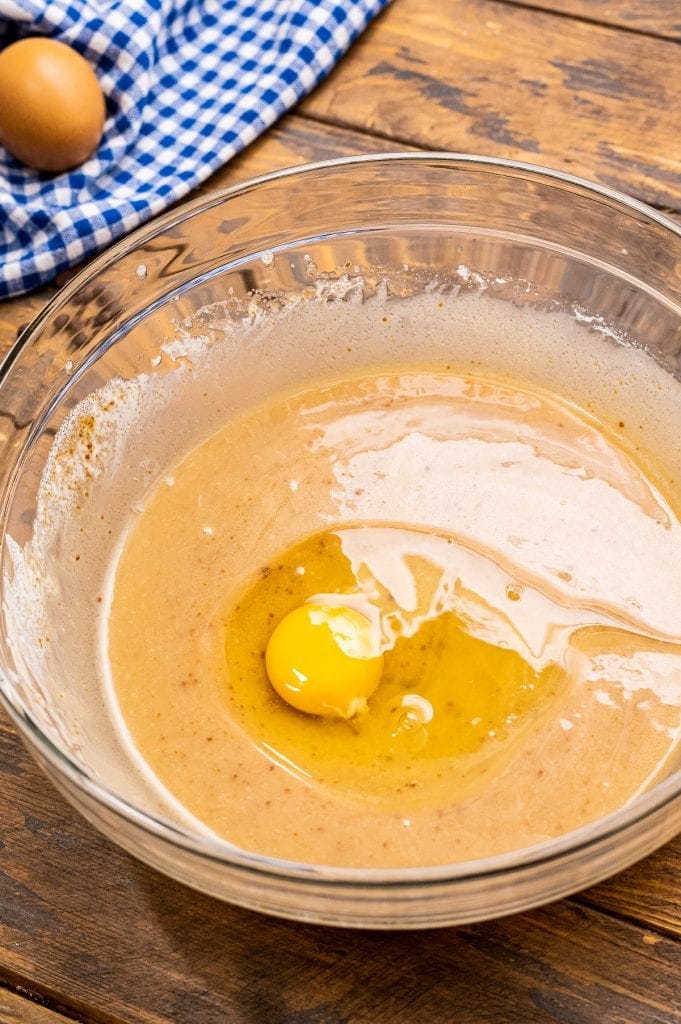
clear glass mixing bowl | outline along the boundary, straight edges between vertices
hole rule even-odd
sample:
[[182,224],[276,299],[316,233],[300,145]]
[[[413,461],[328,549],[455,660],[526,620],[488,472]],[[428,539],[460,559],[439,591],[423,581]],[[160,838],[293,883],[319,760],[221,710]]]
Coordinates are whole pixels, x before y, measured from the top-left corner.
[[[514,912],[566,895],[621,869],[665,842],[681,829],[681,773],[673,774],[615,814],[542,845],[474,862],[398,870],[362,870],[277,861],[186,830],[163,818],[140,776],[125,763],[103,704],[96,699],[98,673],[75,668],[73,636],[92,627],[93,609],[59,574],[62,542],[57,535],[42,570],[52,634],[47,644],[7,602],[18,553],[29,544],[36,520],[39,484],[55,433],[74,405],[112,379],[169,371],[160,349],[184,320],[187,331],[206,329],[211,304],[226,297],[237,311],[254,295],[292,294],[349,273],[362,273],[369,293],[381,279],[396,298],[423,289],[434,276],[462,288],[483,279],[488,295],[526,307],[578,310],[586,330],[601,329],[603,345],[613,344],[612,335],[644,343],[651,356],[677,376],[681,349],[681,230],[671,220],[622,195],[562,174],[510,162],[446,154],[397,154],[346,159],[277,173],[204,197],[164,216],[119,243],[73,279],[26,330],[0,369],[0,414],[5,452],[0,466],[3,614],[0,642],[0,688],[4,704],[23,739],[46,774],[79,811],[112,840],[165,873],[213,896],[269,913],[309,921],[361,927],[398,928],[458,924]],[[267,391],[267,362],[251,367],[252,399]],[[128,472],[144,481],[143,467],[130,465]]]

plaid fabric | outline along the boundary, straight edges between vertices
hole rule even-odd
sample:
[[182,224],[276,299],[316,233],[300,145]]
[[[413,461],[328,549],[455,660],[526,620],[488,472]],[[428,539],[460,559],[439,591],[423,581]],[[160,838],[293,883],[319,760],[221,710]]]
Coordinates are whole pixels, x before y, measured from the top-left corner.
[[107,98],[108,112],[103,139],[96,153],[82,167],[55,176],[22,167],[0,147],[0,297],[28,290],[100,249],[183,196],[254,139],[321,80],[387,0],[83,0],[0,0],[0,48],[25,35],[48,35],[72,45],[92,63]]

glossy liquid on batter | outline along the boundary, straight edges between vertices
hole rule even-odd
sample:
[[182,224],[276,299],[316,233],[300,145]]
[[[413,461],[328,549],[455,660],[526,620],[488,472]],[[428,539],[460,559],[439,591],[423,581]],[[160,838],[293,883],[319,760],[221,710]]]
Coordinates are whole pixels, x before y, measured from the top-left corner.
[[[232,421],[163,475],[126,536],[115,571],[108,621],[108,657],[118,700],[134,743],[166,788],[208,828],[251,851],[314,863],[372,866],[438,864],[517,849],[569,831],[624,805],[681,760],[681,626],[670,583],[679,569],[681,527],[671,502],[608,428],[555,396],[519,383],[445,369],[405,369],[348,378],[277,398]],[[264,671],[264,648],[277,621],[307,599],[319,598],[363,610],[379,629],[386,667],[366,713],[345,722],[295,712],[274,693]]]

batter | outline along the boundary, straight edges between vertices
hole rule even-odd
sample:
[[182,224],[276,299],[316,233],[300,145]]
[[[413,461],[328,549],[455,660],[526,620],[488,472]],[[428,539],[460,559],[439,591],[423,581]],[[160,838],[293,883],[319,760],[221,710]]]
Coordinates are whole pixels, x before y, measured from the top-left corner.
[[[553,394],[520,381],[441,366],[405,367],[353,374],[280,395],[235,418],[163,474],[127,532],[115,570],[108,620],[108,659],[120,707],[136,747],[168,790],[208,828],[250,851],[314,863],[381,867],[439,864],[518,849],[570,831],[622,806],[681,762],[681,625],[673,593],[681,576],[681,525],[661,473],[637,457],[613,428]],[[370,625],[381,669],[367,699],[344,714],[308,714],[283,701],[269,680],[264,655],[277,623],[309,604],[356,610]]]

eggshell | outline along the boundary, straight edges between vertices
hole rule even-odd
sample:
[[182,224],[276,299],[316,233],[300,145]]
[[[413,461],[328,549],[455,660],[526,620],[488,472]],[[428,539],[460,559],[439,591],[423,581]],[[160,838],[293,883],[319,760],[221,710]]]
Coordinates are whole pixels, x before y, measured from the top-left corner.
[[55,172],[67,170],[84,162],[95,150],[101,138],[105,116],[105,103],[103,93],[92,68],[80,54],[60,41],[39,37],[31,37],[12,44],[0,53],[0,143],[19,160],[39,170]]

